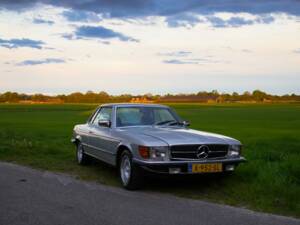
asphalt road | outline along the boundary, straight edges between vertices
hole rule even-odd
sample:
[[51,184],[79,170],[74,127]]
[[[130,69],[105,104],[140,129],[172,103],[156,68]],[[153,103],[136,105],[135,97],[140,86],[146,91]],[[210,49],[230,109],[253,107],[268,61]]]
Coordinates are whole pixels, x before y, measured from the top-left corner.
[[130,192],[119,188],[101,185],[96,183],[80,181],[75,179],[70,176],[35,170],[29,168],[7,163],[0,162],[0,225],[24,225],[22,224],[39,225],[91,225],[95,224],[100,225],[177,225],[191,225],[195,224],[200,225],[236,225],[240,224],[245,225],[278,225],[300,225],[300,220],[279,216],[259,213],[248,210],[200,201],[179,198],[165,194],[147,193],[141,191],[135,192]]

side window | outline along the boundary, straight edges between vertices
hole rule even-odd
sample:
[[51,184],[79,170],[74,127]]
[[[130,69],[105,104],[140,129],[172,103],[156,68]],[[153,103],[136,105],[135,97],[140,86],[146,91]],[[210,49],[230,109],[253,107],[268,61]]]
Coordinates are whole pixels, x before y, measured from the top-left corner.
[[110,107],[103,107],[103,109],[102,107],[96,116],[93,122],[93,124],[98,125],[98,122],[101,120],[107,120],[111,121],[112,108]]
[[96,116],[97,113],[98,115],[98,111],[100,110],[96,109],[89,118],[87,122],[89,123],[93,123],[92,122]]

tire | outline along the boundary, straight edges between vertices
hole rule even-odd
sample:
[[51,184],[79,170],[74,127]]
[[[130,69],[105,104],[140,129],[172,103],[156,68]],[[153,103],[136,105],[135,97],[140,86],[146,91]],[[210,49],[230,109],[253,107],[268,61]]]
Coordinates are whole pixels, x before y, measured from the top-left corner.
[[128,190],[136,190],[140,188],[141,188],[143,181],[142,183],[143,178],[141,168],[140,168],[136,165],[132,163],[132,154],[127,150],[126,150],[122,152],[119,162],[119,175],[121,183],[124,188]]
[[76,159],[78,164],[81,165],[87,165],[89,161],[89,159],[88,155],[85,154],[84,151],[83,145],[79,142],[78,143],[76,146]]
[[230,176],[234,175],[235,171],[224,171],[223,170],[222,175],[226,177],[226,176]]

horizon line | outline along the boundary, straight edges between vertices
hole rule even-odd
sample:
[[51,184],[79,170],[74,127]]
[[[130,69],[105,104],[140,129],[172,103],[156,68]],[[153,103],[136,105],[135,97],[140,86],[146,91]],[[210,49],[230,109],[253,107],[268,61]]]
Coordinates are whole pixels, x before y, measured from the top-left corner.
[[275,96],[296,95],[300,95],[300,91],[299,93],[295,92],[291,92],[283,94],[274,93],[265,91],[260,89],[256,89],[249,91],[250,90],[240,91],[233,91],[229,92],[225,91],[222,92],[216,89],[214,89],[209,91],[205,90],[201,90],[193,92],[175,92],[155,93],[148,92],[140,93],[135,93],[125,92],[117,94],[117,93],[113,94],[108,91],[103,90],[97,91],[90,90],[84,91],[73,91],[64,93],[34,92],[23,92],[15,91],[7,90],[9,91],[0,92],[0,96],[6,93],[13,93],[29,95],[43,95],[53,97],[61,95],[70,95],[76,93],[86,94],[90,92],[91,93],[98,94],[102,92],[104,92],[110,96],[119,96],[123,95],[140,96],[150,96],[150,95],[154,96],[179,95],[193,95],[197,94],[201,92],[212,93],[214,92],[220,94],[218,95],[228,94],[232,95],[233,93],[237,93],[238,95],[242,95],[248,91],[251,95],[254,91],[258,91],[263,92],[268,95]]

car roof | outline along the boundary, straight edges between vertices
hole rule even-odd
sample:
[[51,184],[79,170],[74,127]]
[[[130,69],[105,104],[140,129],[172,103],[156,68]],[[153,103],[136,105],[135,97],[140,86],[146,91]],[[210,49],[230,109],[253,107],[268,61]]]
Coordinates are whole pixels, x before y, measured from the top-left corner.
[[150,104],[146,103],[148,104],[142,103],[106,103],[108,104],[103,104],[99,106],[102,107],[108,106],[115,107],[133,107],[137,106],[142,107],[162,107],[167,108],[169,107],[164,105],[158,104]]

